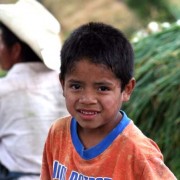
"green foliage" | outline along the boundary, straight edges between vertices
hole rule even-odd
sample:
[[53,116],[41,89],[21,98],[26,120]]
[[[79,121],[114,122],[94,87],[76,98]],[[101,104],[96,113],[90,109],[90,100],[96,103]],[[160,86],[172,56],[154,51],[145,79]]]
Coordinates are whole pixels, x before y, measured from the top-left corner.
[[125,104],[124,109],[128,112],[129,117],[133,118],[136,125],[149,137],[156,141],[160,148],[164,156],[165,163],[180,180],[180,109],[180,26],[174,25],[168,29],[156,34],[151,35],[134,44],[135,58],[135,68],[136,70],[135,77],[137,81],[136,87],[129,102]]
[[1,77],[5,76],[6,72],[0,69],[0,77]]
[[151,20],[152,19],[156,20],[157,21],[167,21],[171,22],[175,20],[177,20],[177,13],[175,14],[173,9],[172,8],[171,4],[173,4],[168,0],[140,0],[136,1],[132,0],[125,0],[125,1],[129,7],[131,7],[139,16],[142,20],[146,22]]

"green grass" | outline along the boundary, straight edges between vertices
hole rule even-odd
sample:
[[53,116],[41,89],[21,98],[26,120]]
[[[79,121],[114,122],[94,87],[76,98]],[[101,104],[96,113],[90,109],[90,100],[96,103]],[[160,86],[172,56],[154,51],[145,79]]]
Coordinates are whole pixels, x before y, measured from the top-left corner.
[[169,29],[165,30],[161,32],[147,37],[135,44],[133,44],[135,53],[135,77],[137,81],[136,87],[129,102],[124,105],[124,109],[128,114],[134,121],[137,126],[149,137],[156,141],[160,148],[164,156],[165,163],[172,171],[179,180],[180,178],[180,109],[180,26],[174,25]]

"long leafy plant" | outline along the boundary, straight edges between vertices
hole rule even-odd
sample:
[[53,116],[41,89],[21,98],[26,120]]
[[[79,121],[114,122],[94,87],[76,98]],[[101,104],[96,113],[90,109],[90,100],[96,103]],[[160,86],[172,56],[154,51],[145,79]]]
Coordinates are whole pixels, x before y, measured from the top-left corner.
[[178,179],[180,179],[180,26],[174,24],[170,28],[149,36],[141,40],[137,43],[133,43],[135,54],[135,77],[137,81],[136,87],[129,102],[124,105],[124,109],[128,112],[129,116],[132,117],[136,125],[149,137],[155,140],[159,146],[164,156],[165,164],[171,169]]

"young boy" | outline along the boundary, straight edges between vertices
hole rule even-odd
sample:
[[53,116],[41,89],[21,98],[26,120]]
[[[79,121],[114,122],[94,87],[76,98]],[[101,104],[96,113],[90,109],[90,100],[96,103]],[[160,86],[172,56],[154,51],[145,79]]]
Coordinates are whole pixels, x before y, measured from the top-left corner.
[[62,86],[67,108],[71,116],[62,118],[55,122],[51,128],[45,144],[43,158],[41,174],[41,180],[57,179],[62,180],[68,179],[73,180],[153,180],[159,179],[166,180],[171,180],[176,179],[173,174],[163,162],[163,157],[156,143],[146,137],[133,123],[121,109],[122,103],[129,100],[131,94],[135,86],[135,80],[133,76],[133,50],[129,42],[120,31],[108,25],[101,23],[90,23],[80,27],[74,31],[64,44],[61,53],[61,68],[60,81]]

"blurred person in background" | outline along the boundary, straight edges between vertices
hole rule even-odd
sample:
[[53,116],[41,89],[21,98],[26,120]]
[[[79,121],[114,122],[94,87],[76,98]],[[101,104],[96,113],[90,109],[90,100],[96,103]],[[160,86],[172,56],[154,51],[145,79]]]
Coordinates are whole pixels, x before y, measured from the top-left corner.
[[52,121],[61,116],[65,116],[67,113],[61,88],[59,84],[59,72],[60,62],[59,60],[61,44],[59,35],[60,31],[60,24],[48,10],[35,0],[21,0],[14,4],[0,4],[0,65],[2,69],[7,71],[7,75],[0,79],[0,180],[9,180],[13,179],[24,180],[34,180],[39,179],[40,170],[42,158],[42,152],[47,133],[48,130]]

